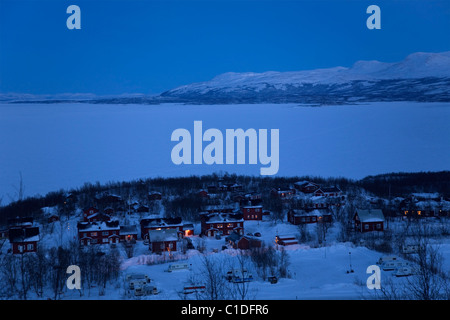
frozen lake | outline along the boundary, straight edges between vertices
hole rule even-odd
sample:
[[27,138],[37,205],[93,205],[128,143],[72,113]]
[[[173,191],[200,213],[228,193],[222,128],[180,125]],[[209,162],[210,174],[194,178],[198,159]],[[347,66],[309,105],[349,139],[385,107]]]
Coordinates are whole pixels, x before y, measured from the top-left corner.
[[360,178],[368,175],[391,172],[433,171],[450,169],[450,103],[402,103],[374,103],[362,105],[313,107],[292,104],[274,105],[114,105],[75,104],[0,104],[0,196],[5,204],[17,197],[16,188],[19,184],[19,173],[23,176],[26,197],[51,191],[80,187],[86,182],[98,182],[118,181],[160,176],[184,176],[194,174],[207,174],[220,171],[241,174],[258,175],[262,164],[250,165],[176,165],[171,162],[171,151],[177,142],[171,142],[171,134],[175,129],[186,128],[193,134],[194,120],[203,121],[203,129],[216,128],[225,133],[225,129],[279,129],[280,135],[279,176],[309,175]]

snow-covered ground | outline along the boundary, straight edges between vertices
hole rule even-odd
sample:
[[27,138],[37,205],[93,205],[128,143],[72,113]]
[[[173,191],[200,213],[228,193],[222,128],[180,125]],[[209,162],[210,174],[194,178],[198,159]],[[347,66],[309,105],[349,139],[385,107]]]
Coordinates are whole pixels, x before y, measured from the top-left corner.
[[[247,299],[280,300],[313,299],[327,300],[338,299],[376,299],[375,291],[367,289],[366,282],[370,274],[366,273],[368,267],[375,264],[385,254],[349,243],[338,242],[339,225],[335,223],[328,231],[325,244],[320,246],[313,240],[307,243],[302,243],[283,247],[289,255],[288,278],[282,278],[275,284],[262,280],[251,261],[246,263],[246,267],[253,275],[255,280],[249,283]],[[203,255],[208,256],[219,264],[224,275],[229,268],[238,266],[236,257],[239,250],[229,249],[222,250],[222,246],[226,244],[225,239],[203,238],[196,235],[191,238],[195,247],[202,241],[207,249],[202,253],[197,250],[189,250],[185,253],[176,252],[171,260],[167,253],[164,255],[152,254],[142,240],[136,242],[133,257],[127,258],[122,245],[118,245],[122,258],[120,279],[108,284],[104,295],[99,295],[99,289],[95,286],[89,290],[85,289],[82,298],[78,291],[65,289],[61,297],[63,299],[136,299],[163,300],[194,299],[194,295],[185,295],[181,293],[184,286],[188,285],[191,279],[202,279],[203,263]],[[261,238],[267,246],[275,246],[279,250],[275,245],[275,235],[291,234],[299,235],[299,227],[285,222],[274,223],[268,220],[258,221],[249,221],[245,222],[245,233],[261,232]],[[76,222],[81,216],[77,216],[68,221],[54,223],[50,234],[42,238],[40,245],[48,247],[58,245],[59,238],[66,242],[76,236]],[[134,273],[144,273],[151,279],[150,285],[158,287],[158,294],[139,297],[127,294],[125,276]],[[440,252],[444,258],[443,270],[450,270],[450,238],[439,239]],[[394,277],[393,272],[381,270],[381,285],[389,279],[398,284],[406,279]],[[190,269],[167,272],[168,266],[174,263],[189,263]],[[316,224],[306,226],[314,239]],[[400,228],[403,223],[399,221],[395,224],[391,224],[391,228]],[[103,250],[109,250],[109,245],[102,245]],[[48,296],[52,296],[50,290]]]
[[86,183],[118,181],[160,176],[164,177],[209,174],[213,172],[226,171],[240,174],[259,175],[260,164],[252,165],[174,165],[171,160],[171,150],[176,143],[170,140],[172,132],[178,128],[187,128],[193,135],[193,121],[203,120],[203,129],[216,128],[223,132],[227,129],[280,129],[280,167],[278,175],[287,176],[297,175],[342,176],[350,178],[361,178],[368,175],[390,172],[432,171],[449,169],[450,153],[448,146],[450,134],[450,103],[417,103],[399,102],[394,103],[372,103],[363,105],[326,106],[316,107],[291,104],[277,105],[103,105],[78,103],[68,104],[0,104],[0,197],[3,205],[16,198],[20,174],[22,174],[25,196],[42,195],[54,190],[76,188]]

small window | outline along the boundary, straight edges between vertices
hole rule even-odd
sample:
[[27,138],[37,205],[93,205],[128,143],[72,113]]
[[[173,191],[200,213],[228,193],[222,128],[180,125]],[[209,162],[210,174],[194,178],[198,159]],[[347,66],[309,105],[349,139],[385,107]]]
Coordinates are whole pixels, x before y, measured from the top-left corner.
[[28,252],[29,251],[34,249],[34,245],[32,244],[28,244],[27,247]]

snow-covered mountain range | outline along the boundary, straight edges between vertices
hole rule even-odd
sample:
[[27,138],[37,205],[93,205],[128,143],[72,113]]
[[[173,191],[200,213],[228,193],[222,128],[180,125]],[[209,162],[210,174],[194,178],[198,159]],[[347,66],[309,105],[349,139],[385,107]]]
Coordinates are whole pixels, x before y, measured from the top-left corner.
[[229,72],[219,75],[208,81],[190,84],[178,87],[160,94],[151,96],[141,95],[126,95],[103,97],[98,97],[87,95],[61,95],[56,98],[48,99],[42,96],[34,96],[0,95],[0,100],[31,101],[47,102],[52,103],[64,102],[68,100],[97,103],[158,104],[168,102],[199,104],[275,103],[294,103],[335,104],[377,101],[401,101],[450,102],[450,51],[438,53],[431,53],[419,52],[411,54],[402,61],[394,63],[388,63],[376,61],[358,61],[351,67],[339,67],[301,71],[283,72],[270,71],[261,73],[246,72],[242,73]]
[[357,101],[397,101],[401,100],[424,101],[450,101],[450,51],[441,53],[413,53],[401,62],[395,63],[387,63],[376,61],[358,61],[351,68],[341,67],[292,72],[236,73],[231,72],[219,75],[209,81],[185,85],[163,93],[161,97],[176,99],[183,101],[209,103],[220,102],[229,103],[248,102],[292,102],[333,103]]

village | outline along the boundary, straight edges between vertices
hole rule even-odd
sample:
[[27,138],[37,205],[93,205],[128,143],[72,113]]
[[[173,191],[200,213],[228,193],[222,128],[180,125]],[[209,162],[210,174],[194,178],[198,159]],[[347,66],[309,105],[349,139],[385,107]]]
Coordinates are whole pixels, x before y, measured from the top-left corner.
[[[264,193],[234,181],[219,179],[190,193],[189,197],[194,197],[194,212],[197,205],[198,211],[188,217],[166,212],[168,197],[161,191],[145,190],[145,198],[124,197],[107,191],[98,192],[92,199],[82,194],[68,193],[64,194],[62,205],[42,208],[40,216],[19,216],[10,218],[0,231],[2,257],[35,255],[41,250],[75,244],[78,250],[95,250],[102,253],[118,250],[120,257],[120,270],[124,283],[118,291],[122,292],[120,298],[156,297],[162,299],[199,298],[208,285],[203,279],[193,281],[193,274],[183,274],[184,280],[178,279],[174,285],[177,295],[168,295],[165,281],[159,280],[156,287],[154,275],[148,273],[143,267],[155,266],[164,271],[159,278],[167,277],[168,273],[186,270],[192,273],[192,263],[202,255],[222,253],[232,258],[242,253],[255,264],[236,265],[237,258],[224,270],[220,271],[228,282],[249,285],[251,281],[260,280],[260,285],[273,285],[296,277],[295,258],[291,255],[299,249],[312,248],[323,250],[325,257],[332,246],[345,244],[345,259],[350,258],[349,264],[345,263],[345,273],[353,273],[351,250],[347,245],[369,248],[372,263],[365,263],[368,267],[382,259],[389,260],[382,269],[400,277],[413,275],[414,271],[410,263],[402,264],[404,254],[417,253],[421,245],[412,233],[402,237],[401,242],[393,241],[396,232],[412,224],[438,225],[443,235],[448,237],[448,219],[450,215],[450,201],[437,193],[413,193],[404,198],[397,197],[389,201],[366,195],[358,201],[335,185],[324,185],[311,181],[297,181],[289,185],[270,188]],[[251,255],[257,256],[270,249],[276,250],[279,259],[287,251],[291,256],[281,263],[277,261],[262,271]],[[80,198],[90,206],[79,208]],[[66,288],[61,288],[61,292],[71,296]]]

